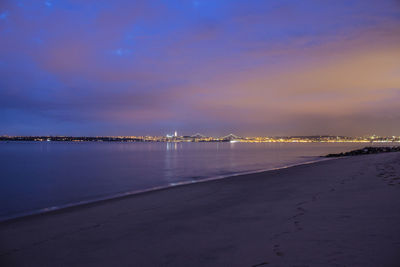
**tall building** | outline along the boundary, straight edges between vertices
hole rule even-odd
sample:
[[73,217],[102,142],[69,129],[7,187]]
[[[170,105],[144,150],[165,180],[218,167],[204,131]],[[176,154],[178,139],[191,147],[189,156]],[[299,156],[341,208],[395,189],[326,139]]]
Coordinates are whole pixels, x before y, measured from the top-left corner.
[[175,131],[174,134],[175,137],[177,137],[177,131]]

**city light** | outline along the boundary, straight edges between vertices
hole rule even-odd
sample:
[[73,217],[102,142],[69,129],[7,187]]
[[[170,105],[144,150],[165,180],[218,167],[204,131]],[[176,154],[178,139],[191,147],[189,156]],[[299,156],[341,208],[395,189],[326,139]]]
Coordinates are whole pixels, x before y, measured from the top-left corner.
[[192,135],[179,136],[176,130],[173,134],[168,134],[165,136],[100,136],[92,137],[88,136],[84,137],[64,136],[8,136],[6,135],[0,136],[0,141],[59,141],[80,142],[84,141],[91,142],[207,142],[256,143],[385,143],[400,142],[400,136],[393,136],[385,137],[373,135],[360,137],[336,136],[325,135],[323,136],[268,136],[242,137],[232,134],[220,137],[205,136],[199,133]]

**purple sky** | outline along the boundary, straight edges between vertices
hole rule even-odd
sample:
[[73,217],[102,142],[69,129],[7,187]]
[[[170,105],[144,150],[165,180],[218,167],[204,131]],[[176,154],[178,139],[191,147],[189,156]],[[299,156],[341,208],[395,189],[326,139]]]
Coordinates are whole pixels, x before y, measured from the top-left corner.
[[322,134],[361,135],[367,134],[400,135],[400,0],[289,0],[285,1],[271,0],[157,0],[127,1],[77,0],[0,0],[0,134],[19,135],[163,135],[177,130],[181,134],[192,134],[196,132],[212,135],[220,135],[232,132],[241,135],[299,135]]

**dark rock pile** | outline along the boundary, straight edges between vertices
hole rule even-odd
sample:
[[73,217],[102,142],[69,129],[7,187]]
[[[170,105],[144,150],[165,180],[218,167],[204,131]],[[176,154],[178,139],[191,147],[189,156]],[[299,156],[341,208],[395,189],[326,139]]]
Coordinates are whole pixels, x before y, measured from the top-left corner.
[[362,149],[354,150],[353,151],[335,154],[329,154],[324,157],[334,157],[353,156],[369,154],[373,154],[391,152],[400,152],[400,146],[394,146],[392,147],[366,147]]

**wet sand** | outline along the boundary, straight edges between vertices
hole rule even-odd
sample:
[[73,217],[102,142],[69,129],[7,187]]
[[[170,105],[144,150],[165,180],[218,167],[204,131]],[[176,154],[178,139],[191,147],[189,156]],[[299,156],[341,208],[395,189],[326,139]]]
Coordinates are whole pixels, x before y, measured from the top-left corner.
[[298,266],[400,266],[400,152],[337,159],[261,173],[238,176],[203,183],[186,185],[88,205],[61,210],[0,223],[0,266]]

